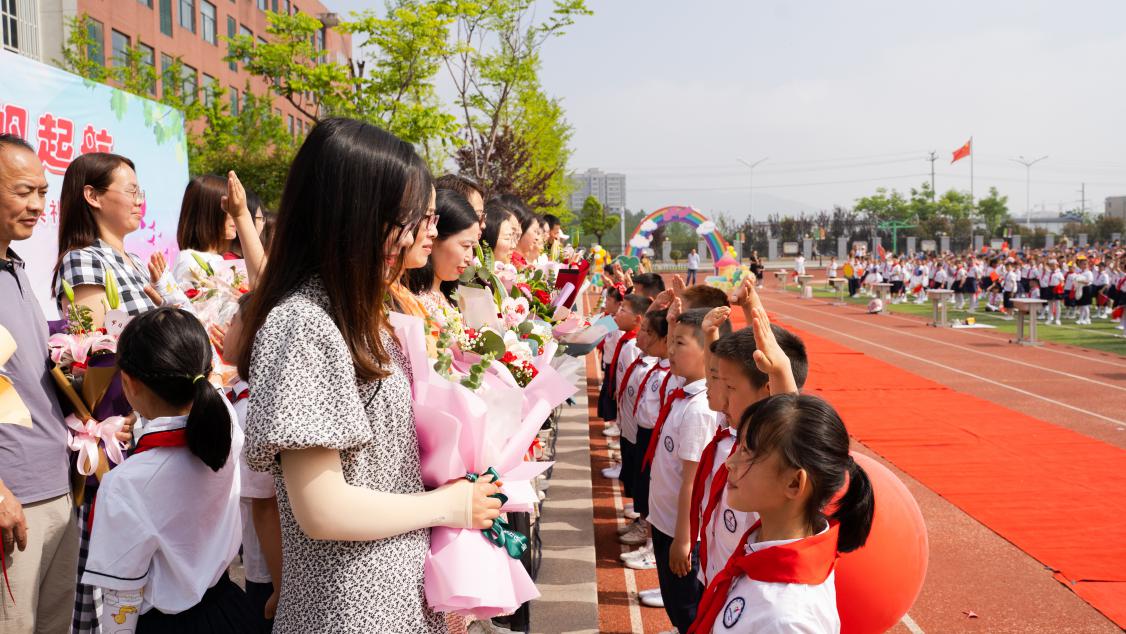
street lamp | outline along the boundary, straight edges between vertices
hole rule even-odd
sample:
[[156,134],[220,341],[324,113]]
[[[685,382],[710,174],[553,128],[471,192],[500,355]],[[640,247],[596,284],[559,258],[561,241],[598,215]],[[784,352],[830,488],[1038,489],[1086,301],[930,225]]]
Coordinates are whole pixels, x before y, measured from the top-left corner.
[[752,163],[740,158],[736,158],[737,162],[749,168],[750,173],[749,184],[751,190],[749,202],[749,209],[748,220],[753,221],[753,171],[755,167],[768,159],[768,157],[763,157],[763,158],[753,163]]
[[1022,154],[1019,158],[1010,160],[1026,166],[1026,226],[1031,230],[1030,185],[1030,174],[1031,166],[1047,158],[1048,154],[1030,161],[1023,156]]

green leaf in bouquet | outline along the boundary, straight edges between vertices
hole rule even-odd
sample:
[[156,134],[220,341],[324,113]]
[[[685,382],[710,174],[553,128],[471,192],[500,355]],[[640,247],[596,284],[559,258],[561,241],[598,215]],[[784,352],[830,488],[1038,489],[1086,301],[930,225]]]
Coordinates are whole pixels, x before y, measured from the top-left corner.
[[62,280],[62,287],[65,295],[69,303],[73,305],[75,302],[75,297],[73,288],[66,280]]
[[516,331],[518,334],[525,335],[532,333],[533,329],[533,325],[530,321],[526,321],[521,323],[516,327]]
[[214,271],[210,264],[203,260],[198,253],[194,252],[193,251],[192,255],[194,259],[206,275],[210,276],[214,275]]
[[467,284],[476,278],[477,274],[477,267],[469,267],[460,275],[458,279],[459,283],[463,284]]
[[474,348],[481,354],[491,354],[498,357],[502,356],[506,350],[503,338],[498,334],[492,331],[485,331],[479,334],[477,345]]

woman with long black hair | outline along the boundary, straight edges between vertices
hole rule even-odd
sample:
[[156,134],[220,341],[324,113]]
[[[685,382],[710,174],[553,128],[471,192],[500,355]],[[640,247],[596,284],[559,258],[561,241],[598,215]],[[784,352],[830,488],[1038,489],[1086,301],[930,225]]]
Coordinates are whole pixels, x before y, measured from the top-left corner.
[[240,375],[249,377],[250,399],[246,433],[246,461],[252,469],[274,473],[282,528],[283,554],[282,590],[273,631],[279,634],[317,632],[445,632],[444,620],[427,606],[423,590],[423,572],[431,525],[486,529],[499,514],[498,486],[489,478],[455,481],[430,492],[423,488],[412,410],[408,362],[391,332],[384,301],[390,281],[398,278],[399,255],[411,245],[428,209],[433,190],[427,167],[409,144],[374,126],[347,119],[326,119],[312,130],[294,159],[281,200],[271,258],[241,319],[246,333],[238,354]]

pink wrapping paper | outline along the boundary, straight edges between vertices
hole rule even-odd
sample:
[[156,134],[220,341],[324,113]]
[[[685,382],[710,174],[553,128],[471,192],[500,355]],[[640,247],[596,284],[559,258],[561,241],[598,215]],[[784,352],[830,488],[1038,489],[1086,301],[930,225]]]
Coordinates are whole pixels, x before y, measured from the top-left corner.
[[[411,363],[413,406],[421,456],[423,482],[429,487],[438,487],[469,472],[480,473],[493,466],[501,475],[506,495],[512,494],[504,511],[530,510],[537,500],[530,481],[552,463],[524,463],[523,458],[548,414],[577,390],[547,364],[523,391],[514,385],[511,375],[487,372],[479,394],[438,375],[426,353],[423,320],[392,312],[390,318],[398,339]],[[520,562],[487,540],[481,531],[437,527],[431,529],[431,544],[425,566],[425,593],[431,609],[484,619],[515,611],[522,604],[540,595]]]

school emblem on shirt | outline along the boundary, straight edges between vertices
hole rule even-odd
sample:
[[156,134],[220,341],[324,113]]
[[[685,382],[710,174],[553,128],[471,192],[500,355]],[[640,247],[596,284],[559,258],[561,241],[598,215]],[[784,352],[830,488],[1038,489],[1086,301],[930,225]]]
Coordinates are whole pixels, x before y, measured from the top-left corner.
[[671,436],[666,436],[664,440],[664,445],[667,451],[671,453],[674,448],[674,442]]
[[632,385],[628,387],[627,392],[628,396],[634,396],[636,393],[636,387]]
[[737,519],[732,509],[725,509],[723,516],[724,525],[729,532],[734,533],[737,529]]
[[741,597],[735,597],[729,602],[725,608],[723,616],[723,623],[726,628],[731,629],[739,620],[745,607],[745,600]]

